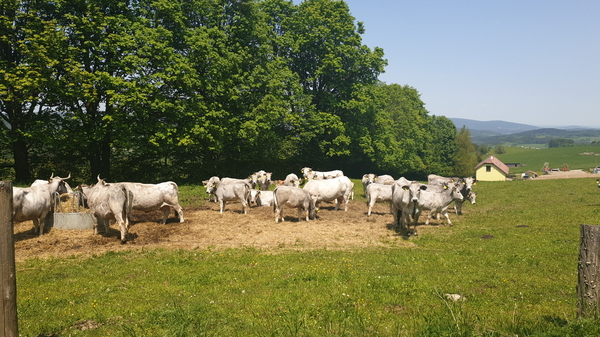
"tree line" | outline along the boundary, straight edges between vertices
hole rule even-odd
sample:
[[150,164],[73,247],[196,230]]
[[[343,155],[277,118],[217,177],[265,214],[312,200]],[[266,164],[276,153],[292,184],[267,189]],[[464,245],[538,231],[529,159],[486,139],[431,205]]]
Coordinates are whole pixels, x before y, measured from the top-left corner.
[[[363,23],[356,21],[345,1],[307,0],[297,5],[287,0],[57,0],[53,1],[5,0],[0,4],[0,135],[3,145],[0,160],[2,178],[25,182],[62,171],[92,182],[98,174],[113,181],[131,180],[149,182],[168,180],[196,183],[212,175],[241,177],[261,168],[280,176],[309,165],[317,169],[343,168],[347,175],[356,177],[368,172],[420,177],[429,173],[463,175],[459,150],[461,136],[470,139],[467,129],[459,132],[447,117],[430,115],[417,90],[407,85],[381,83],[378,78],[387,64],[382,48],[362,45]],[[475,152],[467,149],[467,158]]]

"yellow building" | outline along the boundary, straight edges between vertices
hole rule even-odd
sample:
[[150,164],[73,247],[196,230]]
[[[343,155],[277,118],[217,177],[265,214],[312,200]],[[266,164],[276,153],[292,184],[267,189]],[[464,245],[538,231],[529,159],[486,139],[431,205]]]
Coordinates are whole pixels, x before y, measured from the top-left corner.
[[488,158],[481,162],[476,166],[476,180],[481,181],[505,181],[507,176],[509,173],[509,167],[507,166],[497,158],[493,156],[489,156]]

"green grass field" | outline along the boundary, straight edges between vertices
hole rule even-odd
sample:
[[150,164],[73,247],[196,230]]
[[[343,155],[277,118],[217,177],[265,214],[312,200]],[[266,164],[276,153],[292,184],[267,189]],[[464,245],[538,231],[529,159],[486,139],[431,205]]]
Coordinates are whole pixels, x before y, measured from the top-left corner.
[[[33,259],[17,264],[19,330],[22,336],[595,336],[600,335],[600,321],[576,319],[576,290],[580,224],[600,224],[600,191],[592,179],[563,180],[520,181],[477,184],[478,204],[465,206],[466,215],[453,217],[454,227],[432,226],[417,237],[403,238],[415,244],[413,248],[368,248],[336,251],[324,250],[297,251],[289,249],[269,250],[248,249],[175,251],[162,250],[110,253],[89,258]],[[182,188],[183,199],[192,204],[194,187]],[[467,300],[455,302],[447,299],[444,294],[459,294]]]
[[580,169],[587,171],[597,166],[600,166],[600,156],[584,155],[579,154],[589,152],[600,153],[600,146],[575,146],[573,147],[551,148],[540,149],[520,147],[505,147],[506,153],[504,154],[496,155],[499,159],[505,163],[520,163],[526,165],[522,167],[509,169],[511,174],[521,173],[530,170],[541,173],[544,163],[548,162],[551,168],[559,168],[566,163],[570,169]]

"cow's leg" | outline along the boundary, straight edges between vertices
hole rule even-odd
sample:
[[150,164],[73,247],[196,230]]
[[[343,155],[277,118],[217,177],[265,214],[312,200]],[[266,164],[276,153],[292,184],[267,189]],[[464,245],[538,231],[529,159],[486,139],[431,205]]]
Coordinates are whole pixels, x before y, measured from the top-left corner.
[[40,227],[40,220],[36,218],[31,221],[33,221],[34,229],[34,233],[37,232],[38,232],[38,236],[41,236],[42,232],[42,227]]
[[241,201],[242,205],[243,214],[247,214],[247,212],[248,204],[246,200],[242,199]]
[[160,208],[163,212],[163,218],[161,222],[162,225],[166,224],[168,217],[170,213],[171,207],[167,205],[164,205]]
[[462,215],[462,206],[463,202],[461,201],[455,201],[455,210],[458,215]]
[[219,201],[220,207],[220,214],[222,214],[224,210],[224,204],[225,204],[224,200],[220,199]]
[[302,207],[298,207],[298,220],[300,223],[302,216],[302,212],[303,208]]
[[127,234],[128,232],[127,227],[123,219],[117,220],[118,224],[119,223],[121,235],[121,244],[125,244],[127,239]]

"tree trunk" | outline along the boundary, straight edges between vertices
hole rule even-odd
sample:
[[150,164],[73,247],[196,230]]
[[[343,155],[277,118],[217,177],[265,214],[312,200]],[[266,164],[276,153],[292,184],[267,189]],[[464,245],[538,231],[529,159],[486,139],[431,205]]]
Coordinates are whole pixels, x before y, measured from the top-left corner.
[[15,176],[15,180],[19,182],[29,182],[31,177],[30,172],[28,149],[26,141],[22,139],[17,139],[12,143],[14,163]]
[[580,245],[578,265],[578,283],[577,287],[578,299],[578,318],[599,318],[600,306],[600,226],[587,225],[582,224],[580,228]]

